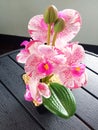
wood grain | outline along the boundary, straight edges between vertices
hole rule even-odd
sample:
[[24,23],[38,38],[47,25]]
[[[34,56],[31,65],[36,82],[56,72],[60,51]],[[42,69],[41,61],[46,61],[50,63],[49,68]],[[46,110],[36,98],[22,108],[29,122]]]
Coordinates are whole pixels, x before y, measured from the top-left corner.
[[6,86],[3,86],[0,82],[0,130],[29,130],[27,129],[32,130],[42,130],[42,129],[36,121],[32,118],[30,116],[22,107],[16,99],[10,94],[5,87]]

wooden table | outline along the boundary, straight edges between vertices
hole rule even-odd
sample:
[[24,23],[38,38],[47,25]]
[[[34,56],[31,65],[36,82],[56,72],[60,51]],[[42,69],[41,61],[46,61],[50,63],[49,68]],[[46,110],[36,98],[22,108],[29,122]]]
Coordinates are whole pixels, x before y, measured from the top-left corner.
[[18,52],[18,50],[11,52],[1,56],[0,59],[0,130],[98,130],[98,56],[89,52],[86,52],[86,55],[85,62],[87,66],[88,79],[88,83],[86,87],[85,88],[83,87],[73,91],[74,94],[76,99],[77,105],[77,110],[75,115],[71,118],[67,120],[58,117],[54,115],[49,112],[42,113],[37,110],[33,105],[33,104],[28,102],[24,100],[25,86],[21,78],[21,76],[24,72],[23,67],[22,65],[17,63],[15,59],[16,55]]

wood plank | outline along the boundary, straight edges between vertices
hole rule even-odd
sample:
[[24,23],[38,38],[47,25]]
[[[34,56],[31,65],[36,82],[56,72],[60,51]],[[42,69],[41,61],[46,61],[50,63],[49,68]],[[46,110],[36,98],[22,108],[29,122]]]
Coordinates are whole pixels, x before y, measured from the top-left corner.
[[92,54],[88,53],[90,54],[86,54],[84,61],[84,62],[86,65],[88,67],[94,71],[98,74],[98,65],[97,67],[98,63],[98,55],[95,55],[91,53]]
[[21,49],[14,51],[13,51],[7,55],[9,56],[9,57],[17,63],[18,63],[19,66],[20,64],[20,67],[24,68],[24,64],[23,63],[19,63],[17,62],[16,57],[20,50]]
[[42,130],[42,128],[37,124],[39,123],[36,123],[34,119],[30,117],[28,113],[26,113],[26,112],[19,103],[7,90],[0,82],[0,130],[28,130],[29,127],[29,130]]
[[86,86],[83,88],[89,92],[98,99],[98,75],[87,69],[86,69],[88,76],[88,82]]
[[23,96],[25,91],[24,85],[22,79],[20,77],[22,73],[24,73],[23,69],[18,66],[17,65],[16,63],[12,61],[9,57],[4,57],[0,58],[0,70],[1,70],[0,74],[0,78],[1,80],[15,96],[28,111],[46,130],[54,130],[54,129],[58,130],[62,129],[63,130],[67,129],[65,130],[80,130],[78,129],[83,130],[81,129],[86,130],[90,129],[80,120],[76,117],[74,116],[68,120],[65,120],[53,115],[54,114],[52,114],[48,112],[44,114],[40,114],[32,104],[32,103],[27,102],[25,101]]
[[82,89],[81,88],[79,89],[73,91],[73,92],[75,96],[77,104],[77,109],[76,113],[84,120],[89,124],[93,127],[91,128],[95,128],[93,129],[96,130],[98,129],[98,111],[97,113],[98,109],[98,100],[88,93]]

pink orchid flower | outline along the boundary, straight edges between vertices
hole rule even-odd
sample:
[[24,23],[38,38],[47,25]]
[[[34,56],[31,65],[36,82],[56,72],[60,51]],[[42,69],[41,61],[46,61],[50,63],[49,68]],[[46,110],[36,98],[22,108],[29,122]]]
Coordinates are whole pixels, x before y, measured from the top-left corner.
[[73,42],[66,46],[65,50],[66,51],[62,53],[64,54],[66,58],[66,62],[65,67],[63,65],[61,71],[59,73],[59,77],[64,85],[67,87],[72,88],[70,89],[74,88],[77,88],[82,86],[86,84],[87,82],[87,75],[85,69],[85,65],[83,64],[82,63],[84,56],[85,53],[83,47],[82,47],[76,43]]
[[[63,18],[65,20],[65,24],[66,26],[64,30],[58,34],[57,40],[58,39],[60,38],[62,41],[62,39],[66,42],[68,42],[72,40],[76,35],[79,31],[81,26],[81,18],[79,13],[75,10],[70,9],[66,9],[62,11],[60,11],[58,12],[58,16],[59,18]],[[37,15],[30,19],[28,26],[28,31],[30,35],[34,40],[38,39],[39,40],[43,43],[45,43],[47,38],[47,33],[48,27],[46,23],[44,21],[43,15]],[[52,36],[54,35],[53,26],[54,26],[52,23],[51,32],[51,42],[52,40]]]
[[62,82],[65,86],[66,87],[71,88],[69,89],[73,89],[81,87],[86,85],[87,81],[87,75],[85,71],[83,71],[85,72],[80,75],[82,76],[74,76],[70,70],[67,69],[60,74],[60,78]]
[[40,106],[38,105],[42,104],[43,100],[42,101],[42,96],[46,98],[49,98],[51,94],[48,86],[44,83],[39,83],[38,79],[36,79],[38,78],[34,79],[31,77],[29,82],[27,86],[26,84],[27,88],[26,86],[26,92],[24,96],[25,98],[25,100],[29,101],[33,101],[33,102],[36,106]]
[[65,59],[64,55],[58,55],[57,51],[52,46],[44,45],[40,45],[38,46],[38,50],[35,54],[34,52],[31,56],[30,55],[26,62],[25,67],[25,71],[28,75],[32,76],[37,77],[40,79],[45,77],[46,76],[50,75],[51,74],[55,72],[53,71],[57,71],[60,69],[58,69],[60,65],[65,63],[66,61],[66,57]]
[[[34,53],[34,50],[35,52],[39,44],[40,45],[41,44],[39,40],[32,40],[30,41],[23,41],[21,44],[21,46],[25,46],[25,48],[20,51],[16,57],[16,60],[21,63],[26,63],[26,61],[31,54]],[[32,52],[32,50],[33,50],[33,51]]]
[[51,54],[50,52],[48,56],[48,52],[52,51],[48,48],[50,48],[50,46],[46,47],[48,46],[44,45],[45,46],[43,50],[39,45],[38,50],[38,52],[32,54],[27,60],[25,66],[25,72],[29,75],[34,77],[38,77],[39,79],[43,78],[48,75],[49,75],[53,72],[53,68],[54,68],[52,64],[52,59],[51,57],[55,54],[51,52]]

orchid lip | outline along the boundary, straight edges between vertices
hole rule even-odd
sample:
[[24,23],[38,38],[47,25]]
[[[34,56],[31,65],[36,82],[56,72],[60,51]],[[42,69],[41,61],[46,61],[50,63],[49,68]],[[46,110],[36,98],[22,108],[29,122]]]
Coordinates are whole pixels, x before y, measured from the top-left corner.
[[53,70],[53,67],[51,63],[47,62],[45,63],[40,63],[38,66],[38,71],[41,73],[45,73],[47,75],[51,74]]

